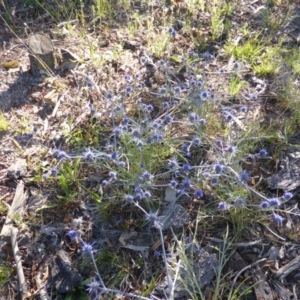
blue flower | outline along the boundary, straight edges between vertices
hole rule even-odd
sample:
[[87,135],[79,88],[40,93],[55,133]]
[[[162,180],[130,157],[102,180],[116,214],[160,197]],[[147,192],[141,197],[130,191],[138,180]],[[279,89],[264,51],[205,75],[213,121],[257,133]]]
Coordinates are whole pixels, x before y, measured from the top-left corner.
[[110,156],[112,160],[116,160],[118,156],[117,153],[118,152],[113,151]]
[[89,149],[83,153],[84,159],[87,161],[92,161],[94,157],[94,153]]
[[136,143],[137,147],[141,150],[144,144],[142,140],[138,139],[137,138]]
[[211,184],[216,185],[218,183],[218,179],[216,178],[212,178],[211,180]]
[[152,128],[155,129],[160,129],[158,128],[162,125],[157,121],[159,120],[155,121],[152,123]]
[[127,82],[131,81],[131,75],[130,74],[126,74],[124,77],[126,81],[129,81]]
[[208,172],[203,172],[202,174],[204,178],[209,178],[210,177],[210,173]]
[[157,250],[154,251],[154,256],[158,258],[160,255],[161,257],[161,252]]
[[136,188],[135,186],[134,192],[137,193],[142,193],[142,191],[141,187],[137,186]]
[[134,197],[135,196],[129,194],[125,195],[125,200],[126,202],[131,203],[134,201]]
[[173,38],[175,37],[176,33],[176,32],[173,28],[169,28],[168,31]]
[[109,173],[109,177],[113,179],[117,179],[117,172],[111,171]]
[[238,148],[235,146],[230,144],[227,146],[227,150],[230,154],[234,154],[234,155],[238,152]]
[[205,195],[204,194],[202,190],[196,190],[194,194],[196,196],[194,197],[201,198]]
[[241,112],[246,113],[248,109],[247,108],[246,106],[242,106],[240,109]]
[[140,201],[144,198],[142,193],[136,193],[134,198],[136,201]]
[[199,120],[199,116],[195,113],[190,113],[188,117],[189,117],[189,121],[192,123],[193,123]]
[[182,186],[184,190],[186,190],[190,188],[191,186],[191,182],[189,178],[184,178],[182,182]]
[[126,166],[124,165],[126,165],[124,161],[119,161],[118,164],[118,166],[122,168]]
[[202,99],[206,99],[208,96],[208,92],[207,91],[203,91],[200,95]]
[[[162,95],[166,94],[167,90],[165,87],[161,87],[159,90],[159,93]],[[166,103],[168,102],[163,102]]]
[[192,81],[191,79],[189,83],[190,87],[195,87],[196,85],[196,81],[192,79]]
[[175,158],[170,158],[168,161],[168,165],[171,169],[175,169],[179,168],[178,160]]
[[168,102],[164,101],[162,105],[164,109],[168,109],[170,106],[170,104]]
[[108,100],[109,99],[112,99],[114,95],[113,94],[111,91],[109,91],[106,96]]
[[164,120],[166,124],[171,123],[173,121],[173,117],[170,115],[166,115]]
[[139,137],[140,135],[140,130],[138,128],[134,128],[132,131],[133,136],[135,137]]
[[223,144],[221,140],[217,139],[219,140],[216,140],[216,145],[221,148]]
[[128,125],[128,124],[130,121],[131,120],[127,117],[124,117],[121,123],[123,124],[121,125]]
[[65,151],[59,151],[58,156],[59,159],[67,158],[68,156]]
[[196,85],[201,88],[203,86],[203,82],[202,81],[198,81],[197,80]]
[[251,96],[251,97],[253,100],[257,100],[258,96],[258,93],[253,93]]
[[293,197],[293,194],[290,192],[285,192],[283,196],[284,200],[288,201],[289,200]]
[[193,138],[192,144],[195,146],[200,146],[202,142],[200,138],[196,136]]
[[237,207],[242,207],[246,206],[246,202],[245,199],[241,198],[238,198],[234,201],[234,205]]
[[224,166],[218,163],[214,165],[214,171],[218,174],[222,173],[222,172],[224,168]]
[[175,86],[177,87],[174,87],[174,92],[178,94],[181,93],[181,88],[179,86]]
[[87,242],[82,241],[83,245],[82,248],[82,252],[83,254],[88,256],[92,256],[93,252],[93,244],[85,243]]
[[151,173],[145,170],[142,174],[142,178],[145,180],[150,180],[152,177]]
[[281,200],[279,198],[275,197],[268,199],[270,206],[273,207],[277,208],[278,207],[281,205]]
[[146,106],[146,111],[148,112],[152,112],[154,109],[153,105],[149,104]]
[[267,152],[265,149],[260,149],[258,154],[259,154],[260,157],[266,157],[268,153]]
[[71,230],[66,234],[71,238],[69,239],[73,240],[78,237],[78,232],[75,230]]
[[146,191],[144,192],[144,196],[146,199],[150,199],[152,195],[150,191]]
[[159,221],[158,212],[158,211],[154,212],[150,212],[146,214],[146,220],[149,222],[153,223]]
[[227,120],[228,122],[232,120],[233,119],[233,115],[229,113],[225,115],[226,122]]
[[93,294],[98,295],[98,294],[101,290],[100,282],[98,282],[94,277],[93,280],[87,284],[85,285],[88,287],[87,290],[90,295]]
[[263,201],[260,206],[264,209],[269,208],[270,204],[268,201]]
[[145,64],[147,61],[146,57],[142,56],[140,58],[140,62],[143,64]]
[[181,147],[182,151],[184,152],[188,152],[189,151],[189,147],[191,147],[187,144],[183,144]]
[[238,178],[239,182],[241,182],[243,184],[247,184],[248,180],[249,182],[250,176],[249,172],[248,172],[245,170],[242,171],[238,173]]
[[240,66],[240,64],[236,61],[233,62],[233,67],[234,69],[238,69]]
[[177,170],[174,172],[174,176],[179,177],[181,174],[179,170]]
[[178,183],[175,179],[172,179],[169,184],[169,186],[173,188],[174,189],[177,187]]
[[48,179],[49,175],[45,173],[45,174],[42,175],[42,177],[44,180]]
[[273,213],[273,218],[274,222],[278,225],[282,225],[283,221],[283,217],[275,213]]
[[58,174],[59,172],[57,168],[55,167],[53,167],[50,171],[50,175],[53,176],[59,175]]
[[116,129],[115,127],[113,131],[115,136],[118,137],[121,135],[122,129],[125,130],[123,128],[117,127]]
[[133,90],[132,86],[129,85],[125,87],[125,91],[128,93],[132,93],[133,91]]
[[219,210],[224,211],[228,209],[228,206],[226,202],[219,202],[218,207]]
[[185,238],[185,243],[188,244],[192,242],[192,238],[188,236],[188,237]]
[[93,85],[93,82],[91,80],[87,75],[85,79],[86,81],[87,85],[90,89]]
[[191,170],[191,166],[189,164],[185,164],[182,166],[182,170],[187,173],[188,172]]
[[206,124],[206,120],[202,118],[199,120],[200,125],[202,125],[202,126]]

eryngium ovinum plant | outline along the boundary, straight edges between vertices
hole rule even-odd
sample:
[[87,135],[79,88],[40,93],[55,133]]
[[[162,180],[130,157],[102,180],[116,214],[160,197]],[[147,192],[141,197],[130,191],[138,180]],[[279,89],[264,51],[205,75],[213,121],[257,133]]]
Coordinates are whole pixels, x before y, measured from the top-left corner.
[[[242,95],[240,105],[231,106],[224,91],[224,86],[217,86],[213,89],[208,87],[209,75],[204,72],[204,67],[209,67],[210,62],[215,60],[214,56],[208,53],[200,54],[192,52],[181,60],[186,69],[186,80],[177,77],[168,59],[155,61],[149,57],[144,56],[140,58],[141,72],[137,74],[127,74],[117,90],[101,94],[97,86],[89,76],[85,76],[85,81],[88,88],[99,93],[101,100],[107,103],[105,111],[97,110],[97,104],[87,103],[91,118],[97,119],[109,115],[111,119],[111,135],[107,138],[105,146],[98,148],[89,147],[80,153],[68,153],[62,149],[53,149],[51,153],[58,163],[42,176],[45,180],[59,175],[64,161],[78,159],[85,163],[103,167],[109,176],[100,183],[103,187],[116,184],[123,189],[123,196],[118,200],[124,205],[136,207],[144,215],[145,224],[151,224],[159,233],[161,241],[161,253],[164,263],[167,282],[166,299],[173,299],[178,273],[173,277],[169,274],[169,258],[173,253],[166,253],[163,236],[163,226],[166,216],[161,214],[162,206],[153,211],[151,203],[161,196],[163,189],[172,189],[175,193],[174,203],[184,195],[202,200],[208,192],[216,199],[215,214],[223,215],[237,208],[252,210],[264,210],[278,226],[283,226],[284,219],[280,213],[282,205],[294,196],[288,192],[279,197],[266,196],[249,183],[252,175],[247,170],[242,168],[242,159],[248,155],[254,160],[272,158],[264,148],[249,152],[253,147],[248,138],[251,131],[247,129],[248,123],[248,108],[245,104],[246,100],[259,101],[258,92],[254,91]],[[152,293],[149,298],[107,287],[97,267],[95,256],[102,249],[95,243],[88,243],[80,234],[77,227],[67,232],[70,238],[82,244],[82,253],[90,258],[95,270],[95,276],[87,286],[88,292],[94,300],[104,293],[114,293],[141,299],[158,299]],[[146,75],[146,64],[152,64],[165,78],[163,86],[153,88],[144,86],[143,79]],[[229,72],[220,67],[214,74],[225,80],[237,71],[239,64],[235,62],[233,70]],[[27,137],[19,137],[39,142],[35,131]],[[126,106],[133,101],[136,103],[135,109]],[[199,148],[204,155],[199,159],[197,155]],[[177,34],[174,30],[170,29],[171,38]],[[252,198],[251,205],[246,202],[248,197]],[[142,93],[149,96],[138,97]]]

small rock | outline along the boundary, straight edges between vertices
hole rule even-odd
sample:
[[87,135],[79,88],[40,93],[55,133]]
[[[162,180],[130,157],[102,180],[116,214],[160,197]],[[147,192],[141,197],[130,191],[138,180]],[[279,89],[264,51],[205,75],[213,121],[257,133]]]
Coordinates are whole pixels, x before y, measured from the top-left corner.
[[184,225],[189,223],[191,221],[191,217],[181,205],[171,203],[171,204],[167,206],[162,215],[166,218],[164,218],[163,226],[163,230],[168,229],[171,227],[175,229],[179,229],[180,228]]
[[15,163],[8,168],[7,173],[7,177],[10,179],[19,179],[26,175],[27,171],[27,163],[25,159],[17,159]]
[[82,277],[76,269],[71,266],[71,261],[67,253],[63,250],[59,250],[56,256],[52,260],[50,265],[51,269],[51,277],[50,281],[55,287],[58,293],[64,293],[71,292],[75,286],[82,282]]

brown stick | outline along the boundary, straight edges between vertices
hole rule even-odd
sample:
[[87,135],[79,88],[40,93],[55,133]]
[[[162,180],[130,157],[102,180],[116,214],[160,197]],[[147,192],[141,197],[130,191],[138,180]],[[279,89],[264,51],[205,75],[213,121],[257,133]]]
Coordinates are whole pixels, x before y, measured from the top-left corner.
[[18,246],[17,241],[18,228],[13,228],[11,231],[11,243],[13,250],[14,257],[16,264],[18,280],[19,280],[19,289],[21,294],[21,298],[22,300],[26,298],[27,290],[28,292],[27,285],[25,279],[25,277],[23,271],[21,259],[21,255],[20,255]]
[[281,280],[285,278],[287,276],[292,272],[295,270],[300,268],[300,255],[298,256],[287,264],[279,269],[278,271],[274,272],[273,273],[275,278],[279,278]]

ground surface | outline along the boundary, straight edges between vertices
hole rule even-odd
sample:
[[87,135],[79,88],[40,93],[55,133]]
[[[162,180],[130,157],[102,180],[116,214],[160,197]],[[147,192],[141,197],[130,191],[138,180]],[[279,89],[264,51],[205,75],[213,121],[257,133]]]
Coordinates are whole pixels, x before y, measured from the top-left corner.
[[[88,299],[85,283],[94,278],[94,269],[89,259],[83,258],[81,243],[70,239],[68,231],[76,228],[85,242],[94,243],[96,262],[107,286],[124,291],[165,299],[166,280],[163,259],[155,255],[162,251],[159,231],[146,221],[142,211],[123,200],[127,194],[138,194],[137,187],[152,192],[140,204],[147,211],[158,211],[160,215],[169,216],[163,223],[164,240],[173,279],[177,264],[182,263],[174,299],[202,299],[213,299],[300,299],[300,217],[298,189],[300,185],[299,158],[299,86],[300,56],[294,54],[299,51],[300,31],[300,5],[295,1],[243,1],[222,17],[218,26],[212,21],[217,12],[210,7],[201,8],[200,1],[193,10],[183,1],[167,3],[138,2],[115,4],[110,15],[94,20],[90,3],[85,3],[83,11],[69,9],[63,14],[51,17],[40,7],[30,8],[31,1],[5,4],[8,10],[14,6],[14,16],[9,19],[7,13],[1,13],[0,28],[0,63],[15,60],[19,62],[18,68],[0,68],[0,106],[8,123],[8,129],[0,132],[1,263],[5,268],[1,299],[18,299],[19,278],[12,245],[3,229],[10,218],[19,232],[18,241],[27,290],[27,299]],[[80,57],[80,62],[61,61],[51,73],[36,76],[30,74],[29,54],[26,45],[27,36],[32,32],[46,34],[53,42],[55,50],[66,49]],[[262,49],[249,58],[250,49],[241,54],[228,49],[229,42],[238,47],[258,37]],[[262,209],[261,200],[282,197],[286,191],[294,195],[288,202],[266,211]],[[116,141],[114,131],[126,115],[132,118],[129,133]],[[193,168],[174,175],[168,163],[173,156],[180,160],[180,170],[186,163]],[[17,188],[24,182],[22,209],[11,211]],[[266,74],[256,71],[266,60],[269,49],[280,48],[269,60],[271,71]],[[160,131],[154,131],[154,120],[163,119],[170,114],[175,121]],[[140,150],[138,143],[155,132],[165,136]],[[203,142],[199,147],[195,142],[187,152],[182,146],[195,138],[196,133]],[[207,122],[193,127],[192,112],[197,112]],[[96,149],[98,154],[91,161],[84,160],[87,149]],[[183,195],[167,185],[174,178],[179,182]],[[55,149],[65,150],[69,156],[63,160],[53,154]],[[245,182],[238,177],[232,180],[243,169],[251,176]],[[131,299],[129,297],[106,294],[100,299]],[[214,166],[220,163],[225,166],[224,179]],[[146,168],[151,174],[151,180],[139,177]],[[204,87],[193,87],[191,77],[203,83]],[[283,222],[272,222],[275,213],[283,217]],[[267,156],[255,156],[261,148],[267,150]],[[73,11],[81,12],[85,17],[85,24]],[[46,1],[44,9],[59,5]],[[110,159],[114,150],[118,151],[120,158]],[[136,128],[144,132],[137,138],[133,133]],[[173,38],[168,30],[169,26],[177,31]],[[238,152],[229,153],[229,146],[237,147]],[[204,192],[199,198],[195,193],[199,188]],[[215,94],[208,100],[203,93]],[[118,166],[118,160],[126,163],[124,167]],[[59,174],[50,174],[56,166]],[[215,177],[219,179],[219,185],[212,182]],[[110,102],[108,92],[115,94]],[[230,24],[229,29],[224,31],[225,24]],[[294,56],[294,65],[288,58]],[[204,173],[209,170],[209,179]],[[62,22],[76,20],[68,24]]]

